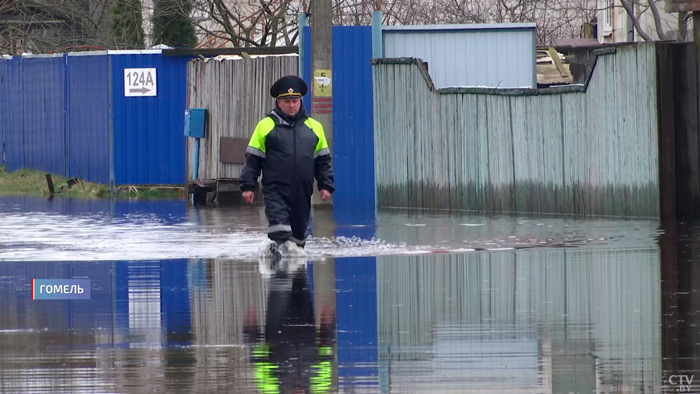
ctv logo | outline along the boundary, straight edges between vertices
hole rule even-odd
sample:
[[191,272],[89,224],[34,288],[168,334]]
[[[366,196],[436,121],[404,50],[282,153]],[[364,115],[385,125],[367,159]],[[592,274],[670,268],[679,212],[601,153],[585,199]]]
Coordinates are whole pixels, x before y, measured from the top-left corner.
[[692,383],[695,375],[671,375],[668,380],[670,385],[676,387],[676,392],[691,392]]

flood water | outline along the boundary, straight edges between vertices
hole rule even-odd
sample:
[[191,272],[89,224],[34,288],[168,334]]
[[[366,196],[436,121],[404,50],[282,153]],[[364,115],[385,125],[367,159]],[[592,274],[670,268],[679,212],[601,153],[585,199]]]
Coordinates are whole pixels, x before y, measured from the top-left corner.
[[[382,211],[375,215],[322,211],[314,211],[307,259],[285,259],[275,267],[256,259],[257,247],[265,235],[264,211],[259,207],[195,208],[180,200],[132,202],[0,197],[0,392],[5,393],[257,393],[623,393],[700,392],[700,271],[697,267],[700,227],[684,223],[662,225],[656,220],[586,219]],[[90,300],[32,300],[32,279],[90,278]]]

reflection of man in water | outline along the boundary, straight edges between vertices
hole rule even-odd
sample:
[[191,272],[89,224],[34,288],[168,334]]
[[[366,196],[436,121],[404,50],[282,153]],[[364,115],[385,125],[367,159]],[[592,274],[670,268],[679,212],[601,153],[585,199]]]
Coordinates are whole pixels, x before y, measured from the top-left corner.
[[244,328],[244,335],[246,342],[252,345],[251,360],[255,367],[255,381],[261,393],[328,393],[331,387],[331,363],[334,358],[332,352],[332,342],[334,338],[334,320],[322,318],[321,328],[317,329],[312,299],[306,272],[306,260],[284,258],[274,266],[270,276],[264,330],[264,336],[261,328],[257,323],[253,312],[247,316]]

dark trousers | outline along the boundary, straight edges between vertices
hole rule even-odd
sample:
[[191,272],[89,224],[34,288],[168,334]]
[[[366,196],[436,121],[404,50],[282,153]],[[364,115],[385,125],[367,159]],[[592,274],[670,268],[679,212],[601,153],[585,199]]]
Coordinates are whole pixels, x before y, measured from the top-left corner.
[[265,212],[268,222],[268,237],[280,244],[289,240],[301,247],[305,246],[307,235],[307,228],[310,216],[311,200],[311,188],[295,187],[281,187],[272,185],[263,188],[263,195],[265,206]]

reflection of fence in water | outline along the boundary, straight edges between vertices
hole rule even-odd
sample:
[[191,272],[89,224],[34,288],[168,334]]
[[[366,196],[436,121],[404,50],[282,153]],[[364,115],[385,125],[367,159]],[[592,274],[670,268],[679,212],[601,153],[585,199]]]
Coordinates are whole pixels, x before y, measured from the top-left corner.
[[[254,312],[258,324],[264,324],[266,309],[267,285],[258,269],[258,261],[232,261],[214,259],[200,261],[205,270],[207,287],[192,287],[192,326],[195,346],[202,346],[198,350],[198,364],[203,367],[198,369],[196,387],[208,387],[207,382],[229,382],[229,386],[246,392],[255,390],[254,369],[248,361],[248,350],[244,345],[243,329],[247,316]],[[206,368],[206,364],[215,365],[217,368]]]
[[203,345],[226,344],[238,344],[243,343],[243,328],[247,312],[254,311],[259,322],[264,319],[266,308],[266,297],[267,285],[259,271],[257,261],[232,261],[214,259],[203,261],[207,271],[209,287],[193,289],[192,295],[193,329],[197,332],[195,340],[197,344]]
[[[660,308],[660,264],[658,248],[621,251],[539,250],[420,256],[378,256],[378,316],[381,369],[391,375],[390,380],[396,387],[416,387],[427,382],[433,390],[435,382],[425,376],[441,377],[447,386],[459,383],[461,388],[473,383],[476,390],[491,375],[490,386],[556,388],[565,392],[616,386],[644,386],[657,388],[661,385]],[[405,363],[405,358],[421,360]],[[423,353],[423,357],[411,357]]]

